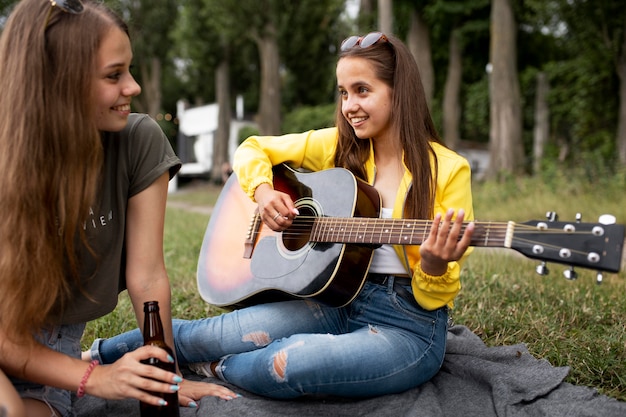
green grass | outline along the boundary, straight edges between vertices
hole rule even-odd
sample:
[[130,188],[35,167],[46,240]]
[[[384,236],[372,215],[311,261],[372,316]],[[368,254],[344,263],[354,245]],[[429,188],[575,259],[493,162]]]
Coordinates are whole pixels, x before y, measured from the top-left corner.
[[626,283],[623,275],[608,274],[600,287],[595,282],[595,273],[579,269],[579,278],[575,281],[568,281],[561,277],[562,266],[550,265],[551,273],[547,276],[540,276],[533,272],[536,262],[505,252],[477,249],[467,262],[463,277],[463,288],[456,302],[453,318],[457,324],[464,324],[480,336],[487,345],[507,345],[525,343],[534,356],[545,359],[555,366],[571,366],[567,381],[576,384],[596,387],[606,394],[626,401],[626,305],[625,301]]
[[[626,396],[626,273],[605,274],[602,285],[595,284],[595,272],[578,268],[579,279],[572,281],[564,279],[562,273],[568,267],[549,263],[550,274],[544,277],[535,273],[537,262],[520,256],[514,251],[477,248],[466,264],[463,277],[463,288],[456,302],[454,318],[457,323],[466,325],[479,335],[489,345],[525,343],[531,353],[557,366],[569,366],[571,370],[566,382],[595,387],[602,393],[624,401]],[[574,220],[577,213],[581,213],[584,222],[596,222],[599,216],[606,213],[615,215],[618,223],[626,223],[626,200],[623,173],[591,182],[575,174],[556,173],[551,177],[514,179],[503,184],[491,183],[475,184],[473,190],[475,214],[478,219],[522,222],[533,219],[545,219],[546,211],[556,211],[562,221]]]
[[221,190],[221,186],[199,182],[193,182],[184,186],[183,186],[176,192],[169,195],[168,200],[172,202],[187,204],[193,206],[197,206],[201,207],[214,205],[219,195],[219,191]]
[[[555,366],[568,366],[572,368],[566,382],[594,387],[604,394],[626,402],[626,273],[605,274],[603,285],[596,285],[594,271],[578,269],[579,278],[575,281],[564,280],[562,273],[566,266],[549,263],[550,275],[538,276],[535,271],[536,262],[523,257],[512,250],[476,248],[465,266],[462,278],[463,287],[453,312],[454,322],[467,326],[480,336],[487,345],[507,345],[524,343],[533,355],[547,360]],[[625,180],[620,175],[590,182],[585,179],[557,173],[550,177],[534,179],[527,178],[511,180],[505,183],[475,183],[473,189],[476,219],[498,221],[513,220],[517,222],[545,218],[546,211],[557,211],[561,220],[573,220],[578,212],[582,213],[584,222],[595,222],[600,214],[610,213],[616,216],[619,223],[626,223],[626,197],[624,191]],[[209,215],[176,208],[167,208],[164,252],[172,285],[174,317],[197,318],[218,314],[220,310],[205,303],[197,293],[195,277],[197,257]],[[85,345],[90,344],[94,337],[106,337],[135,327],[136,323],[127,296],[123,293],[116,311],[88,325],[84,340]],[[185,189],[170,196],[170,200],[190,206],[213,205],[219,190],[215,185]]]

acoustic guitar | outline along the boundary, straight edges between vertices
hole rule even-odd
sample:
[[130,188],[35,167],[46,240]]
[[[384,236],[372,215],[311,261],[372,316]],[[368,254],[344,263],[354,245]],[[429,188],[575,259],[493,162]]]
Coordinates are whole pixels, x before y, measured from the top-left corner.
[[[274,167],[274,188],[290,195],[300,213],[289,228],[281,232],[274,232],[261,221],[256,206],[242,190],[235,175],[231,176],[220,193],[205,233],[198,262],[197,282],[200,295],[207,303],[226,308],[236,308],[254,304],[293,298],[310,298],[331,306],[344,306],[354,299],[364,284],[374,249],[383,244],[418,245],[427,238],[433,220],[379,218],[381,205],[379,195],[373,187],[357,179],[346,169],[336,168],[310,173],[296,172],[283,164]],[[620,268],[625,229],[623,225],[610,224],[532,220],[524,223],[476,221],[471,246],[507,248],[515,250],[530,258],[603,271],[618,272]]]

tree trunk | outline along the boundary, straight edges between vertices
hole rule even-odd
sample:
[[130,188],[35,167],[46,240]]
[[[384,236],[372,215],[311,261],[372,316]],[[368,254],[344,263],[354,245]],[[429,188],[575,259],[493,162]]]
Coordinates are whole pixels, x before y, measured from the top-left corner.
[[378,27],[381,32],[392,34],[393,32],[393,13],[392,0],[378,0]]
[[462,75],[462,55],[458,29],[454,29],[450,34],[448,71],[444,89],[443,108],[443,135],[445,144],[452,149],[457,149],[460,139],[460,119],[461,115],[460,94]]
[[367,30],[374,26],[375,23],[373,18],[374,12],[373,0],[361,0],[360,2],[358,19],[357,19],[359,31]]
[[268,22],[263,33],[257,39],[257,43],[260,53],[261,77],[261,94],[259,108],[259,118],[258,122],[260,135],[277,135],[281,133],[281,92],[280,61],[278,44],[277,40],[276,29],[272,23]]
[[549,85],[545,72],[539,72],[537,76],[537,85],[536,89],[534,127],[533,150],[533,173],[536,174],[540,172],[545,147],[548,141],[549,135],[549,120],[550,114],[547,101],[547,97],[549,90]]
[[161,86],[161,63],[160,59],[156,57],[152,57],[148,62],[144,61],[140,64],[140,69],[143,82],[142,87],[142,93],[139,100],[136,100],[136,110],[142,113],[146,113],[155,118],[161,110],[162,99]]
[[624,24],[623,37],[623,41],[621,49],[621,53],[619,58],[617,71],[619,79],[619,111],[617,133],[617,138],[616,136],[619,161],[622,165],[626,165],[626,18]]
[[[221,183],[223,179],[222,171],[225,165],[229,163],[229,144],[231,120],[230,80],[229,75],[230,68],[229,55],[227,51],[222,61],[218,66],[216,72],[216,92],[218,107],[218,125],[213,144],[213,152],[211,176],[214,182]],[[224,50],[228,49],[225,46]]]
[[435,75],[432,60],[430,32],[428,27],[416,9],[413,9],[411,16],[411,22],[408,36],[407,45],[418,65],[427,102],[430,109],[434,94],[435,84]]
[[490,47],[491,61],[491,72],[489,85],[490,101],[490,162],[487,176],[493,178],[522,173],[524,158],[522,139],[522,130],[520,92],[516,59],[516,37],[517,25],[514,18],[511,0],[492,0],[491,21],[491,43]]

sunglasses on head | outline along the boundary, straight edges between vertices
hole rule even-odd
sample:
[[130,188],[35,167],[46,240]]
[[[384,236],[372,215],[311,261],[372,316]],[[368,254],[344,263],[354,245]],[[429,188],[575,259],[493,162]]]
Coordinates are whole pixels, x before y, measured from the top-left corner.
[[355,47],[358,46],[362,49],[367,48],[379,42],[379,41],[386,42],[388,41],[387,37],[381,32],[372,32],[364,36],[359,36],[355,35],[347,38],[341,43],[340,50],[342,51],[346,51]]
[[49,23],[52,14],[52,10],[56,7],[64,12],[74,14],[79,14],[83,12],[84,8],[83,4],[81,0],[49,0],[51,6],[48,13],[44,26],[44,30],[46,29]]

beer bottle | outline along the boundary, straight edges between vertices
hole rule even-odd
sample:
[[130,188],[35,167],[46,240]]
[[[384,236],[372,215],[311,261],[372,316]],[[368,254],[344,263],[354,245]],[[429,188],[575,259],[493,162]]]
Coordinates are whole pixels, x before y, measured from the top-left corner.
[[[143,330],[144,346],[150,345],[159,347],[167,351],[172,358],[175,357],[171,348],[165,342],[163,328],[159,310],[159,306],[157,301],[149,301],[144,303],[144,325]],[[160,397],[168,403],[163,406],[157,406],[140,402],[140,413],[141,417],[179,417],[178,392],[168,393],[149,392],[153,395]],[[151,358],[141,362],[152,365],[171,372],[176,373],[176,363],[163,362],[155,358]]]

